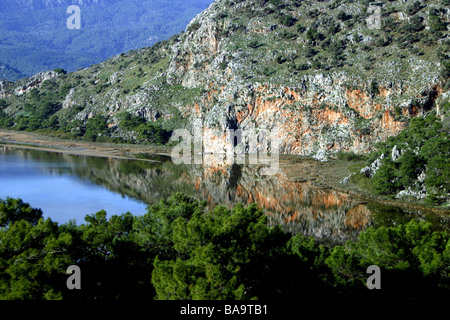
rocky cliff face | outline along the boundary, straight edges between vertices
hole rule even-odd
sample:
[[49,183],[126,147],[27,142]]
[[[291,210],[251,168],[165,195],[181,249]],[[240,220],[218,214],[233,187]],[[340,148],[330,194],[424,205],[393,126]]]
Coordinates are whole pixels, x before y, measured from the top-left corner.
[[[209,8],[192,20],[184,33],[154,47],[113,58],[102,64],[62,77],[58,83],[70,83],[71,89],[61,102],[64,107],[58,114],[62,117],[84,121],[98,113],[107,114],[113,135],[121,135],[117,114],[126,111],[151,121],[162,120],[170,130],[186,127],[195,132],[203,132],[204,152],[224,153],[227,142],[227,129],[241,129],[244,137],[243,142],[246,152],[270,151],[275,144],[262,144],[265,133],[277,130],[277,141],[280,153],[304,155],[324,160],[340,150],[361,153],[369,152],[374,144],[404,129],[410,118],[436,111],[448,95],[446,60],[449,52],[448,35],[449,10],[437,1],[416,4],[412,1],[383,1],[373,5],[363,1],[320,1],[216,0]],[[18,101],[5,111],[18,115]],[[250,137],[258,142],[255,146],[249,143]]]
[[[248,136],[258,136],[258,129],[278,130],[278,141],[281,153],[307,155],[322,159],[339,150],[363,153],[371,149],[373,144],[401,131],[410,117],[423,115],[436,105],[437,100],[443,94],[442,81],[439,77],[439,63],[418,57],[398,58],[374,59],[370,53],[365,56],[374,61],[374,66],[364,69],[359,61],[344,67],[330,66],[304,73],[296,71],[295,62],[287,67],[282,65],[294,60],[311,46],[316,47],[298,34],[288,35],[297,39],[286,42],[282,38],[289,28],[274,17],[263,15],[272,8],[276,9],[272,1],[216,1],[209,9],[198,16],[189,24],[187,31],[172,48],[173,52],[167,74],[167,82],[189,88],[202,87],[208,92],[195,104],[186,110],[192,124],[202,125],[204,135],[209,140],[213,139],[214,143],[205,146],[206,152],[223,152],[226,138],[225,131],[232,124]],[[332,19],[335,11],[329,10],[329,2],[316,3],[304,2],[297,6],[287,1],[282,1],[280,16],[289,16],[298,21],[311,22],[302,18],[304,12],[315,10],[323,14],[323,19]],[[339,25],[342,38],[346,39],[356,34],[373,47],[374,39]],[[355,22],[360,25],[358,30],[365,30],[373,36],[383,31],[373,31],[376,26],[363,20]],[[254,71],[258,65],[273,65],[273,75],[265,76]],[[360,3],[350,5],[350,13],[364,15],[366,8]],[[336,35],[329,45],[343,40]],[[321,19],[312,19],[320,30]],[[356,51],[348,42],[345,49]],[[274,50],[272,41],[278,41]]]

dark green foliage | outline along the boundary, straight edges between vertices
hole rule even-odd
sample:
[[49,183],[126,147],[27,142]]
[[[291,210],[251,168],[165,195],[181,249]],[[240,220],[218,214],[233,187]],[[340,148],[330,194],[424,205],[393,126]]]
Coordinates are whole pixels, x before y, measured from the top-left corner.
[[334,56],[340,57],[342,55],[346,45],[345,41],[341,40],[337,40],[337,41],[332,42],[328,47],[329,52]]
[[24,220],[32,224],[32,225],[36,225],[40,218],[42,218],[42,211],[39,209],[34,209],[28,204],[19,199],[8,198],[5,200],[0,200],[0,228],[7,228],[11,224],[18,221]]
[[309,47],[307,47],[304,52],[304,56],[308,58],[315,56],[318,52],[318,51],[313,48]]
[[[128,213],[108,218],[104,211],[86,216],[84,225],[76,225],[73,221],[62,225],[41,218],[41,212],[31,208],[20,200],[0,201],[0,212],[15,212],[3,217],[0,235],[0,299],[74,299],[87,301],[110,299],[148,301],[153,298],[160,299],[287,299],[295,297],[304,301],[333,301],[340,296],[355,302],[380,298],[385,302],[395,297],[396,301],[445,297],[449,291],[450,235],[443,231],[433,231],[428,223],[412,221],[404,225],[392,227],[369,228],[360,235],[358,242],[348,242],[344,245],[328,246],[299,234],[294,236],[281,232],[279,227],[267,227],[267,217],[254,205],[237,205],[231,210],[218,206],[212,211],[206,209],[206,204],[180,194],[176,194],[148,208],[148,213],[138,218]],[[366,268],[374,263],[382,269],[382,296],[373,295],[365,286]],[[78,265],[82,271],[82,290],[66,290],[67,266]]]
[[19,131],[23,131],[27,129],[29,125],[29,118],[24,116],[25,115],[18,115],[14,120],[15,124],[14,129]]
[[406,150],[402,155],[403,158],[399,166],[398,171],[399,181],[398,179],[399,184],[403,186],[407,186],[414,182],[419,174],[424,169],[424,165],[422,157],[418,156],[414,152],[410,150]]
[[108,127],[108,125],[106,117],[102,115],[97,115],[87,120],[86,125],[86,129],[84,134],[83,139],[89,141],[94,141],[101,140],[100,138],[107,135]]
[[391,17],[389,16],[390,17],[386,17],[383,21],[383,30],[388,33],[392,32],[396,30],[397,26],[398,23]]
[[353,152],[349,152],[340,151],[336,154],[338,160],[353,161],[359,161],[364,160],[367,158],[363,155],[357,154]]
[[254,49],[260,47],[261,45],[259,41],[255,39],[256,40],[251,40],[248,45],[249,47]]
[[189,26],[186,31],[192,33],[198,30],[201,26],[200,22],[196,21],[189,25]]
[[377,229],[371,227],[361,234],[358,242],[349,242],[344,246],[337,246],[331,250],[331,254],[327,257],[326,262],[336,279],[336,285],[344,287],[349,291],[353,289],[362,293],[361,286],[367,280],[366,268],[371,265],[376,265],[382,269],[382,289],[394,298],[397,294],[396,299],[404,299],[406,295],[412,295],[419,299],[427,299],[428,294],[438,298],[449,289],[449,281],[448,265],[450,257],[450,249],[449,234],[444,232],[432,231],[429,223],[412,221],[404,225],[400,225],[396,227],[381,227]]
[[304,33],[306,30],[307,29],[303,26],[304,25],[298,24],[296,28],[297,32],[300,33]]
[[0,111],[0,128],[7,128],[12,126],[13,125],[13,121],[1,108]]
[[376,84],[378,83],[374,80],[370,82],[370,85],[369,92],[371,95],[372,96],[378,95],[380,93],[378,84]]
[[55,130],[59,129],[59,119],[53,116],[62,108],[62,99],[69,91],[72,85],[68,84],[64,84],[60,86],[53,80],[46,80],[39,89],[33,89],[27,94],[26,101],[23,106],[25,112],[17,115],[13,121],[10,117],[0,113],[0,126],[5,127],[10,127],[14,125],[14,130],[19,130],[34,131],[40,129],[48,129]]
[[313,42],[321,41],[321,40],[325,39],[325,36],[316,29],[318,28],[309,28],[306,34],[307,39]]
[[317,17],[320,13],[318,9],[313,9],[308,11],[308,15],[310,18],[314,18]]
[[421,4],[419,1],[415,1],[414,3],[408,6],[406,11],[408,14],[409,15],[413,15],[422,9],[422,5]]
[[157,294],[157,299],[203,299],[208,300],[261,298],[275,294],[283,284],[273,280],[278,279],[276,270],[283,260],[284,246],[288,237],[277,228],[267,228],[266,223],[266,217],[253,205],[247,208],[237,205],[231,212],[223,207],[216,207],[213,212],[204,213],[201,209],[195,211],[189,219],[183,218],[176,218],[171,225],[171,237],[175,255],[168,261],[161,256],[156,260],[152,278]]
[[285,58],[281,55],[277,56],[276,60],[278,64],[284,64],[282,63],[286,62],[287,59]]
[[[74,250],[76,257],[82,261],[78,264],[83,272],[84,287],[88,290],[79,293],[81,299],[85,300],[100,299],[150,299],[154,291],[151,286],[150,279],[152,268],[151,264],[154,257],[154,249],[150,247],[143,247],[138,244],[134,230],[134,223],[136,218],[129,213],[107,219],[104,210],[93,215],[89,215],[84,219],[88,223],[70,231],[76,235],[79,247]],[[71,294],[77,295],[72,291]]]
[[[424,183],[427,191],[430,195],[428,199],[431,203],[440,204],[445,201],[450,189],[450,183],[448,179],[450,175],[450,142],[447,131],[443,127],[442,123],[434,116],[430,115],[424,118],[416,118],[412,119],[408,128],[403,131],[396,137],[391,137],[384,143],[379,145],[380,151],[378,154],[384,153],[386,157],[383,161],[383,164],[373,177],[372,182],[373,188],[377,193],[387,195],[394,194],[410,186],[418,179],[418,175],[424,172],[426,176]],[[394,145],[402,151],[402,155],[394,162],[390,157]]]
[[383,163],[383,165],[378,169],[376,173],[372,179],[372,187],[375,192],[379,194],[385,195],[389,195],[395,193],[399,185],[396,183],[397,175],[397,171],[394,163],[390,159],[386,159]]
[[69,83],[64,83],[60,85],[59,91],[60,95],[65,97],[69,92],[72,87],[73,86]]
[[137,117],[127,112],[125,112],[120,115],[120,127],[121,127],[127,130],[132,130],[140,125],[145,123],[145,119],[141,117]]
[[444,61],[443,64],[443,70],[442,70],[440,75],[442,79],[448,83],[448,79],[450,78],[450,61]]
[[297,21],[293,16],[289,15],[283,15],[280,19],[280,23],[285,26],[290,27],[294,25]]
[[327,35],[330,36],[331,36],[339,32],[340,31],[340,27],[339,24],[338,24],[333,21],[332,20],[327,29]]
[[67,74],[67,71],[61,68],[57,68],[53,70],[56,72],[62,74]]
[[447,29],[446,24],[441,20],[439,16],[432,12],[430,12],[429,18],[429,22],[430,30],[433,32],[446,31]]
[[7,229],[0,228],[0,300],[40,300],[44,299],[51,300],[62,298],[62,293],[67,278],[64,274],[66,268],[74,263],[69,251],[72,240],[72,236],[50,220],[41,219],[36,223],[31,223],[26,220],[11,222]]
[[279,34],[282,39],[291,39],[296,37],[296,34],[293,33],[287,30],[283,29],[284,30],[281,30]]
[[411,32],[411,33],[418,32],[424,29],[423,20],[424,19],[417,15],[416,15],[409,20],[409,24],[405,24],[405,25],[403,28],[404,31],[408,33]]
[[339,11],[337,15],[337,19],[341,20],[342,21],[346,21],[352,18],[352,16],[351,15],[346,13],[343,11]]
[[164,129],[162,127],[159,123],[148,122],[139,126],[136,130],[138,134],[138,141],[143,142],[155,144],[165,144],[170,140],[171,132]]
[[164,144],[168,143],[171,136],[171,131],[165,130],[159,122],[153,122],[147,121],[143,118],[134,116],[128,113],[121,114],[121,120],[119,126],[125,130],[134,132],[137,134],[136,141],[139,143]]

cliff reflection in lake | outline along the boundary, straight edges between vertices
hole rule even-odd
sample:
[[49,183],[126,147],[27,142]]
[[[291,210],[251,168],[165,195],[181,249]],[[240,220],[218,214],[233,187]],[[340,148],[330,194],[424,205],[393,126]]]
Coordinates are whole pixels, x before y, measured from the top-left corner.
[[[135,214],[142,214],[143,203],[151,205],[175,192],[181,192],[201,200],[206,200],[210,206],[221,204],[231,208],[238,202],[247,203],[256,202],[268,215],[270,225],[281,225],[283,230],[317,237],[325,240],[342,242],[348,239],[357,237],[360,231],[375,223],[379,214],[384,223],[391,223],[396,219],[404,219],[405,215],[412,215],[395,208],[354,202],[348,195],[331,190],[316,189],[306,182],[300,183],[289,180],[284,173],[273,176],[261,175],[261,167],[235,165],[210,167],[177,165],[173,164],[168,157],[158,156],[158,162],[77,156],[64,154],[12,148],[0,151],[0,198],[16,195],[8,193],[8,185],[4,184],[13,178],[16,182],[15,188],[37,188],[28,181],[36,174],[41,181],[49,176],[70,177],[79,181],[88,181],[92,184],[106,188],[109,194],[120,195],[129,201],[130,207],[117,214],[129,211]],[[76,209],[82,217],[106,208],[109,215],[113,214],[108,208],[98,207],[92,212],[93,208],[102,204],[99,198],[106,196],[98,190],[89,189],[90,197],[82,200],[83,193],[80,188],[74,190],[64,184],[64,180],[53,180],[54,188],[59,193],[66,193],[67,198],[78,198]],[[49,216],[54,220],[61,222],[76,218],[78,223],[84,223],[80,217]],[[46,206],[51,207],[54,196],[50,194],[45,199],[49,204],[41,206],[46,214]],[[5,169],[7,156],[16,158],[13,169],[10,161]],[[39,170],[20,171],[23,166],[39,168]],[[24,201],[36,206],[31,200],[25,198]],[[134,213],[133,208],[139,210]],[[5,175],[10,178],[5,180]]]

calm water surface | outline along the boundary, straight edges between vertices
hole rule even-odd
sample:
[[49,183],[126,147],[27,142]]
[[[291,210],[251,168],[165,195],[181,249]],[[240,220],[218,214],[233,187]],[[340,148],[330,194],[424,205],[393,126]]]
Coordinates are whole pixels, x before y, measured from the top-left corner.
[[[125,195],[108,190],[105,186],[93,182],[76,174],[77,172],[90,170],[89,165],[82,157],[64,155],[60,154],[10,148],[0,150],[0,198],[6,199],[6,197],[19,198],[36,208],[41,208],[45,216],[62,223],[75,219],[77,223],[82,223],[86,214],[92,214],[104,209],[110,214],[121,214],[129,211],[139,215],[145,213],[147,205],[141,200],[131,198]],[[106,166],[108,161],[103,161]]]
[[448,217],[439,216],[428,212],[414,212],[376,204],[355,202],[347,195],[331,190],[323,190],[311,187],[308,183],[298,183],[290,180],[282,173],[275,176],[262,175],[258,167],[236,165],[211,167],[175,165],[168,159],[160,158],[160,163],[132,160],[124,160],[70,155],[7,147],[0,149],[0,198],[4,199],[8,197],[20,198],[32,206],[43,210],[44,216],[61,223],[75,219],[77,223],[84,223],[84,217],[104,209],[109,216],[129,212],[138,215],[146,213],[146,207],[168,197],[175,192],[181,192],[201,200],[206,200],[210,206],[221,204],[231,208],[238,202],[258,204],[268,216],[270,225],[281,225],[285,231],[313,236],[321,239],[341,242],[357,236],[361,230],[373,225],[393,225],[406,222],[411,219],[428,220],[440,228],[449,228]]

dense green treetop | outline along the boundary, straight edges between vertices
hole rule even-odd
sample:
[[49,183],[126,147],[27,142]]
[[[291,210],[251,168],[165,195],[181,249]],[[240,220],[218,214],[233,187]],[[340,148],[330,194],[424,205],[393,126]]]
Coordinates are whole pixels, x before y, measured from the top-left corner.
[[[41,212],[18,200],[9,199],[1,201],[0,212],[2,223],[0,230],[0,299],[70,299],[85,300],[103,299],[137,300],[160,299],[202,299],[207,300],[230,299],[294,299],[330,301],[341,298],[358,300],[378,301],[411,301],[415,299],[441,299],[449,293],[450,235],[443,231],[434,231],[429,224],[413,220],[406,224],[393,227],[369,228],[361,234],[358,241],[334,246],[326,245],[300,234],[294,236],[281,232],[279,227],[267,227],[267,217],[254,205],[237,205],[231,210],[218,206],[210,212],[203,203],[180,194],[176,194],[150,207],[144,216],[134,216],[129,213],[108,218],[105,211],[86,216],[84,225],[77,225],[73,222],[60,225],[41,217]],[[373,295],[366,287],[367,267],[371,265],[377,265],[382,269],[383,292]],[[68,290],[66,268],[75,264],[81,268],[82,290]]]

